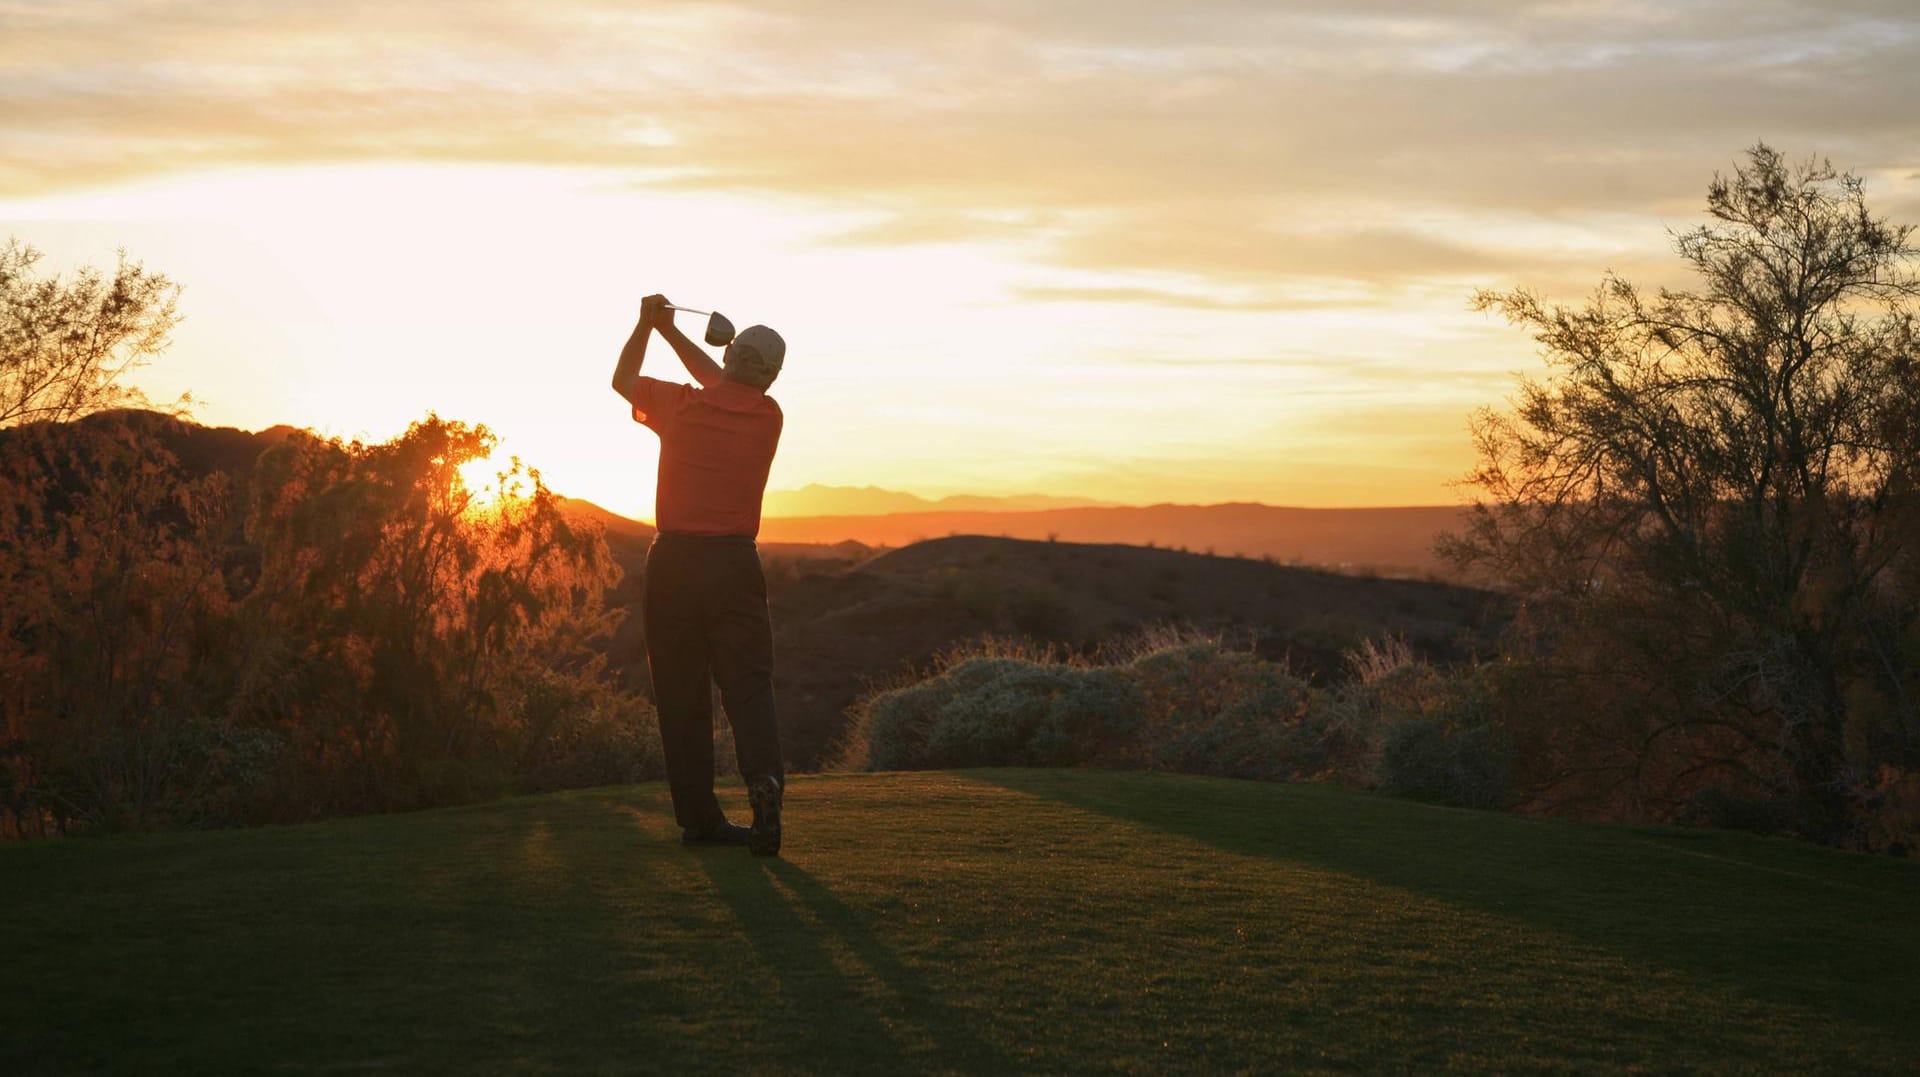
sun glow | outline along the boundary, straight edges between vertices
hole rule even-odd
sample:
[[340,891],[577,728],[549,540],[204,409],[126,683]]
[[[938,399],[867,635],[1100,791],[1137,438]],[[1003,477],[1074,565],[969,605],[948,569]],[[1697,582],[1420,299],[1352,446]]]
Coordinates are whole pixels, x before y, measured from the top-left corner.
[[495,454],[465,462],[458,467],[459,481],[469,497],[468,505],[469,511],[482,511],[495,509],[508,502],[525,498],[530,493],[530,484],[525,470],[517,457],[505,457]]
[[[1439,483],[1465,470],[1467,447],[1460,418],[1502,388],[1528,343],[1491,325],[1462,326],[1464,285],[1443,287],[1430,305],[1192,309],[1132,299],[1140,278],[1029,263],[1032,235],[1007,228],[906,243],[857,241],[874,212],[641,184],[608,169],[365,163],[232,169],[175,175],[0,203],[0,236],[18,229],[67,266],[108,263],[117,244],[188,285],[174,347],[140,381],[154,400],[193,394],[200,422],[256,428],[281,422],[351,439],[386,440],[428,412],[487,426],[540,468],[550,488],[637,518],[651,518],[657,443],[607,388],[606,376],[632,325],[637,297],[655,289],[778,328],[790,341],[789,372],[774,389],[788,420],[769,486],[779,489],[820,482],[938,492],[1010,493],[1095,488],[1114,501],[1257,499],[1287,503],[1414,503],[1444,499]],[[1461,355],[1467,373],[1409,378],[1409,350],[1429,369]],[[652,350],[646,372],[672,381],[686,378],[668,349]],[[474,467],[476,492],[496,471]]]

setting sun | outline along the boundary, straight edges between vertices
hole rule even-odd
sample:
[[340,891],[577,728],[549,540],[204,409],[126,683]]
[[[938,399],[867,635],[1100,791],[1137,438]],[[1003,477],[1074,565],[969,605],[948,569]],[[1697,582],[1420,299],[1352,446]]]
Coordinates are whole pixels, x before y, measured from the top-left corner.
[[472,460],[460,465],[458,471],[462,486],[469,495],[469,507],[475,509],[488,509],[496,507],[505,501],[526,496],[531,484],[518,459],[496,452],[490,456]]

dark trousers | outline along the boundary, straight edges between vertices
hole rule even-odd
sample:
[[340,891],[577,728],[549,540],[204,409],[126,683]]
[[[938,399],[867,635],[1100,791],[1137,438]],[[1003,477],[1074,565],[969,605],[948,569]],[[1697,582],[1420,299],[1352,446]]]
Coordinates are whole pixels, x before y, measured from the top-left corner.
[[706,827],[723,818],[714,791],[712,685],[717,684],[733,732],[738,770],[747,782],[764,775],[783,777],[774,706],[772,634],[763,573],[753,539],[742,536],[696,536],[660,534],[649,549],[645,579],[643,617],[664,758],[677,821],[682,827]]

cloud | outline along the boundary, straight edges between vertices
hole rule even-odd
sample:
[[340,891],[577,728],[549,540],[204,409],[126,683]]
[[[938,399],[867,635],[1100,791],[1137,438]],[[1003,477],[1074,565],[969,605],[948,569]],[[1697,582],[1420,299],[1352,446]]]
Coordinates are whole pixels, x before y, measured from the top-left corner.
[[1138,306],[1142,305],[1216,311],[1253,311],[1314,310],[1346,306],[1365,306],[1372,302],[1371,293],[1342,296],[1291,295],[1268,293],[1245,297],[1141,286],[1073,286],[1031,285],[1017,288],[1011,298],[1024,302],[1058,302]]
[[[1906,2],[1507,3],[1495,2],[1111,2],[908,4],[874,2],[707,4],[364,2],[145,4],[78,2],[0,5],[0,198],[184,169],[238,164],[410,159],[628,168],[670,187],[770,194],[874,213],[874,222],[834,241],[860,245],[976,241],[1015,243],[1064,268],[1180,273],[1217,287],[1283,297],[1328,280],[1379,286],[1526,272],[1553,279],[1589,278],[1627,253],[1488,236],[1487,221],[1693,220],[1709,175],[1757,138],[1864,170],[1913,170],[1920,150],[1920,19]],[[1173,292],[1133,300],[1183,302]]]
[[[1121,370],[1131,367],[1170,372],[1211,371],[1247,375],[1258,373],[1290,376],[1292,391],[1303,391],[1299,374],[1308,376],[1343,394],[1357,395],[1370,389],[1395,394],[1406,394],[1410,382],[1419,385],[1418,394],[1427,395],[1439,388],[1454,396],[1483,399],[1489,387],[1498,392],[1511,388],[1511,375],[1456,363],[1422,365],[1415,359],[1329,354],[1264,356],[1185,356],[1147,355],[1105,360],[1108,369]],[[1458,404],[1451,399],[1442,404],[1428,404],[1423,407],[1458,417]],[[1379,419],[1370,413],[1361,421],[1372,425]]]

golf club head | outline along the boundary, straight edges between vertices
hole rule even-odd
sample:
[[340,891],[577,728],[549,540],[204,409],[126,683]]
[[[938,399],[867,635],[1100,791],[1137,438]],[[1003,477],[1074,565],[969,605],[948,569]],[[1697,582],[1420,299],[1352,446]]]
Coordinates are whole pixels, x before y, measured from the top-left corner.
[[730,320],[720,313],[716,311],[710,314],[704,337],[706,343],[711,346],[722,347],[730,344],[736,336],[736,330]]

